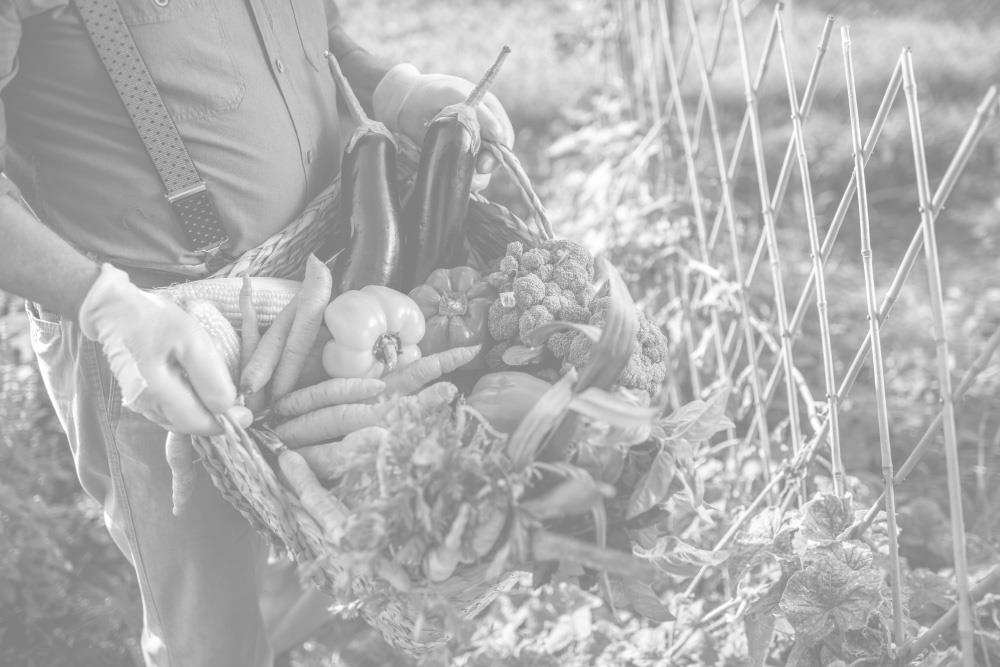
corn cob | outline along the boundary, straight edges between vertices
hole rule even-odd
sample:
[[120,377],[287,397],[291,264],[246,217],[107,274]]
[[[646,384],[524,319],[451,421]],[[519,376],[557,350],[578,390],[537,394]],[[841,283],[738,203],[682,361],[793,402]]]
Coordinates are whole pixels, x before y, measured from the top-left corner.
[[[158,293],[180,304],[195,300],[211,302],[236,330],[242,326],[242,318],[239,303],[239,297],[243,282],[242,278],[212,278],[173,285],[157,290]],[[298,292],[300,285],[299,281],[264,277],[253,277],[252,284],[253,304],[257,314],[259,327],[264,328],[270,326],[276,316]]]
[[196,299],[186,302],[185,309],[210,335],[217,348],[223,355],[231,377],[235,380],[239,372],[240,346],[240,339],[234,328],[213,303],[206,300]]

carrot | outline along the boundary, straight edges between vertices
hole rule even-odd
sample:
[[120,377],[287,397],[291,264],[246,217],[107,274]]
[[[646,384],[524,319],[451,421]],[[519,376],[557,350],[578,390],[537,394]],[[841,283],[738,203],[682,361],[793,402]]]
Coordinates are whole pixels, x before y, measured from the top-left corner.
[[349,515],[349,511],[343,503],[321,485],[303,457],[295,451],[284,448],[278,456],[278,464],[286,480],[299,499],[307,513],[315,520],[332,540],[338,535]]
[[323,313],[332,295],[333,279],[326,265],[314,255],[310,255],[307,261],[302,287],[297,297],[298,304],[293,322],[272,379],[271,388],[272,399],[281,397],[293,389],[304,365],[313,343],[323,323]]
[[190,436],[170,432],[165,443],[165,456],[172,475],[171,487],[172,493],[172,511],[175,516],[180,516],[193,495],[197,472],[195,465],[196,455]]
[[421,411],[433,409],[451,402],[457,394],[457,389],[453,384],[441,382],[428,387],[413,397],[399,397],[375,404],[349,404],[329,406],[309,412],[278,425],[274,429],[275,434],[289,447],[298,447],[315,444],[341,437],[365,427],[376,426],[383,426],[386,418],[398,406],[397,401],[405,401],[403,404]]
[[340,404],[357,403],[381,394],[385,388],[385,383],[380,380],[372,378],[332,378],[311,386],[296,390],[286,394],[276,401],[273,407],[274,414],[285,417],[294,417],[319,408]]
[[390,433],[380,426],[372,426],[357,430],[345,436],[343,440],[303,447],[295,450],[304,458],[318,478],[323,481],[330,481],[342,476],[350,470],[368,465],[375,460],[379,446]]
[[386,385],[385,395],[401,394],[411,394],[446,374],[450,373],[474,360],[481,350],[481,345],[457,347],[423,357],[404,367],[387,374],[382,378]]
[[245,368],[260,340],[260,334],[257,313],[253,303],[253,293],[252,282],[249,276],[244,276],[239,297],[239,304],[241,315],[241,346],[240,365],[241,369]]
[[247,396],[259,391],[268,383],[279,361],[296,314],[298,298],[298,294],[282,310],[275,318],[272,324],[264,333],[249,360],[243,368],[240,381],[240,392]]

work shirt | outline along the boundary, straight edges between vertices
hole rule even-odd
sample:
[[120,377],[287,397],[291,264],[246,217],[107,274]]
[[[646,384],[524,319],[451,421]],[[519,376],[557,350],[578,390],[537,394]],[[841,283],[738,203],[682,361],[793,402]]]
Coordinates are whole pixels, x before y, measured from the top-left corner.
[[[234,252],[251,248],[286,226],[337,173],[340,157],[335,86],[323,55],[339,16],[334,0],[118,0],[138,48],[196,166],[212,192]],[[23,191],[37,192],[38,214],[60,235],[84,252],[127,268],[139,267],[183,276],[204,260],[191,250],[180,222],[165,198],[164,188],[87,34],[76,9],[68,0],[0,0],[0,170],[4,169],[9,146],[30,163],[34,184],[12,173]]]

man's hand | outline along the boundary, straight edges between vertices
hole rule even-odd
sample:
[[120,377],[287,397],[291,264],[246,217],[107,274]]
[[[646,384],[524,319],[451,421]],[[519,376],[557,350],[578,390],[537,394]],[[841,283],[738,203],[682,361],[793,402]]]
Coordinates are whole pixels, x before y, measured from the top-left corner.
[[[441,74],[421,74],[413,65],[401,64],[390,69],[375,89],[373,103],[375,119],[385,124],[390,130],[401,132],[421,146],[427,125],[443,107],[464,101],[475,86],[463,78]],[[477,109],[483,139],[513,147],[514,132],[507,114],[499,100],[491,93],[487,93]],[[488,151],[481,151],[477,165],[477,176],[473,184],[474,192],[482,189],[489,183],[489,174],[499,165]]]
[[236,392],[224,360],[206,331],[177,305],[162,297],[145,292],[133,285],[124,272],[105,264],[81,305],[79,316],[81,331],[89,338],[101,343],[113,373],[121,388],[123,404],[170,431],[185,434],[213,435],[223,431],[214,414],[228,412],[239,423],[249,425],[252,417],[247,409],[235,406]]

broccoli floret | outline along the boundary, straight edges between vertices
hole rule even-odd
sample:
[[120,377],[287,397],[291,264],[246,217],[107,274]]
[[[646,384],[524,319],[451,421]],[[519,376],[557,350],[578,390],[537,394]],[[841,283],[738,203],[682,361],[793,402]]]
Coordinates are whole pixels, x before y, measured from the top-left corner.
[[500,260],[499,270],[504,273],[509,274],[513,274],[517,272],[519,268],[519,263],[517,258],[510,255],[508,255]]
[[540,325],[552,322],[555,318],[551,312],[541,305],[537,305],[529,308],[522,313],[518,322],[518,326],[522,342],[525,342],[524,337],[534,329]]
[[578,332],[570,329],[565,331],[560,331],[555,333],[546,340],[546,345],[551,352],[559,359],[564,359],[570,354],[570,347]]
[[545,296],[560,296],[562,293],[562,288],[556,284],[552,282],[548,282],[544,284],[545,292]]
[[568,322],[581,323],[586,323],[590,316],[590,311],[585,307],[571,300],[567,300],[564,304],[560,313],[560,318]]
[[536,270],[537,275],[544,281],[548,284],[551,279],[553,274],[554,268],[551,264],[544,264]]
[[592,284],[588,284],[581,290],[576,293],[577,302],[584,308],[589,308],[595,297],[596,289]]
[[581,368],[586,364],[589,359],[593,344],[587,336],[578,332],[575,336],[569,348],[569,353],[565,360],[577,368]]
[[518,332],[518,327],[519,311],[515,308],[510,308],[504,307],[500,300],[498,299],[491,304],[488,315],[488,326],[491,337],[499,342],[506,341],[515,337]]
[[541,248],[533,248],[522,255],[521,259],[521,266],[526,270],[533,271],[538,269],[544,265],[550,263],[551,256],[549,251]]
[[516,278],[513,282],[513,291],[517,304],[521,308],[529,308],[540,303],[545,296],[546,290],[546,286],[540,278],[533,274],[529,274]]
[[582,290],[594,280],[594,263],[592,255],[582,246],[574,242],[563,240],[553,240],[545,242],[542,247],[551,254],[551,262],[553,269],[552,280],[562,288],[576,293]]
[[524,252],[523,245],[520,241],[513,241],[508,243],[506,250],[506,255],[511,257],[520,258]]

